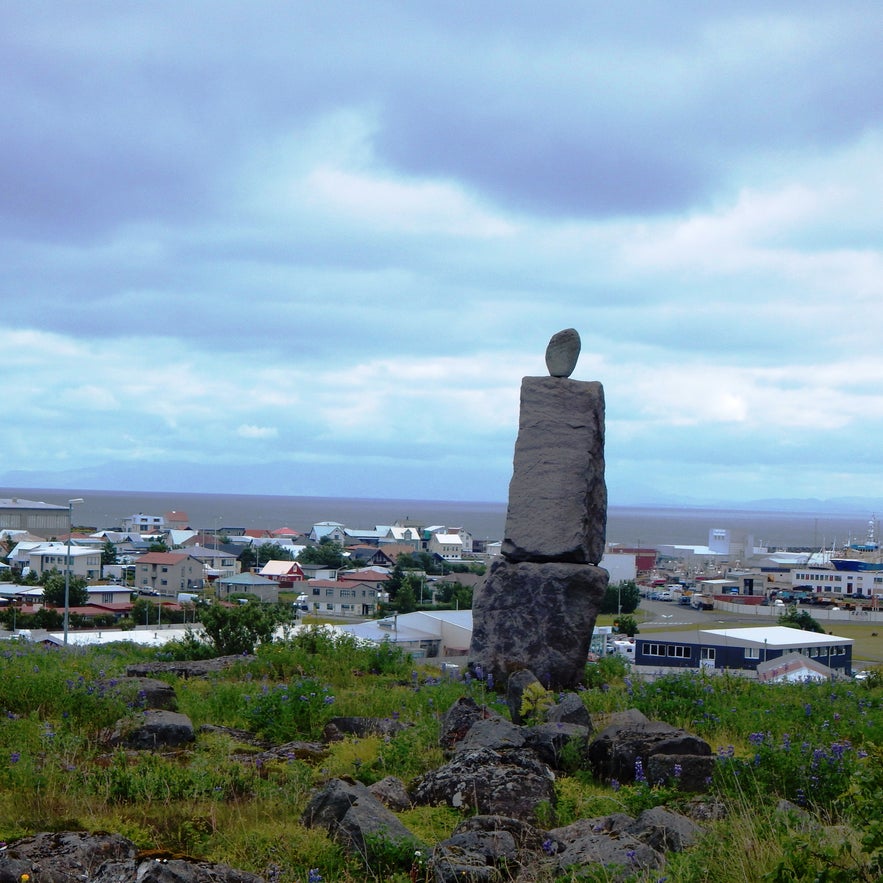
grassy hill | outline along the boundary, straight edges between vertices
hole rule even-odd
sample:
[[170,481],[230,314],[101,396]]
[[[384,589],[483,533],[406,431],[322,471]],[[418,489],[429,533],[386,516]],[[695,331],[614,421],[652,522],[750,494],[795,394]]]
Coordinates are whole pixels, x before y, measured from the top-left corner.
[[[280,881],[423,880],[421,866],[408,859],[399,866],[353,860],[320,831],[299,824],[312,788],[333,777],[348,776],[368,784],[393,774],[408,782],[443,762],[438,740],[440,716],[458,697],[468,693],[507,717],[505,706],[486,684],[441,676],[439,669],[418,665],[389,647],[362,648],[350,640],[308,631],[288,641],[265,645],[220,675],[182,680],[172,678],[180,708],[196,725],[230,728],[201,733],[192,748],[167,754],[109,749],[105,737],[118,720],[138,711],[138,698],[119,695],[114,684],[130,664],[183,654],[179,645],[152,652],[123,643],[86,650],[51,649],[6,641],[0,657],[0,838],[7,841],[38,831],[82,829],[121,832],[140,847],[206,857]],[[697,734],[710,742],[719,759],[706,804],[717,808],[698,847],[671,857],[664,875],[668,881],[877,881],[883,837],[883,755],[883,681],[875,675],[865,682],[763,686],[737,677],[688,674],[648,682],[634,681],[618,659],[588,667],[582,699],[599,727],[611,712],[633,708]],[[656,804],[687,810],[694,796],[645,782],[618,787],[597,782],[576,762],[556,783],[557,805],[549,808],[549,826],[615,812],[637,813]],[[318,740],[331,715],[395,717],[412,725],[392,738],[351,738],[329,744],[322,758],[285,757],[258,763],[259,749],[232,731],[246,731],[274,743]],[[446,838],[462,816],[448,807],[421,807],[402,814],[404,823],[427,843]],[[610,880],[600,869],[559,880]]]

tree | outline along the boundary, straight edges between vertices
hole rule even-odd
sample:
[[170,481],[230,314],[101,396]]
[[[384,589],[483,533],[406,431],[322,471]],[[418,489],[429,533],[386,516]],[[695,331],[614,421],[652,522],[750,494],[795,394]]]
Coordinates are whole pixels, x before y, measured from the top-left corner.
[[417,602],[414,584],[411,576],[405,576],[400,585],[397,593],[395,606],[399,613],[406,613],[413,612],[417,607]]
[[310,564],[339,569],[349,566],[350,562],[345,553],[343,546],[327,537],[323,537],[317,545],[308,546],[301,551],[297,560],[302,563]]
[[[39,580],[43,587],[45,604],[56,607],[65,607],[65,576],[55,568],[45,572]],[[71,607],[82,606],[88,603],[88,593],[86,589],[87,581],[82,577],[71,575],[69,582],[68,600]]]
[[271,641],[277,625],[290,619],[290,614],[279,607],[274,607],[257,602],[251,602],[247,604],[230,607],[219,604],[210,604],[201,611],[200,619],[206,636],[218,655],[239,655],[253,653],[256,645]]
[[169,548],[167,544],[163,538],[159,540],[155,540],[150,543],[148,547],[148,552],[168,552]]
[[779,615],[778,620],[779,624],[787,627],[796,628],[806,631],[820,633],[824,633],[824,628],[805,610],[799,610],[796,606],[792,605],[783,613]]
[[639,632],[638,625],[636,618],[632,616],[621,616],[615,624],[617,633],[626,635],[632,637]]
[[640,601],[640,591],[634,581],[624,581],[614,584],[608,584],[601,602],[600,613],[605,614],[631,614],[636,610]]
[[113,565],[117,564],[118,562],[117,550],[114,544],[107,538],[102,548],[101,559],[102,566]]

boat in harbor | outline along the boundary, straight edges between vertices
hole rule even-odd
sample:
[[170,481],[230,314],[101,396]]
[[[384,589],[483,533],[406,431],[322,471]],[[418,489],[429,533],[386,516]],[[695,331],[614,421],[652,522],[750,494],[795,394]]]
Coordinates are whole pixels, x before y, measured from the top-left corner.
[[829,560],[831,565],[838,571],[857,572],[883,572],[883,553],[876,539],[875,520],[871,519],[868,524],[867,536],[863,543],[848,543],[840,555],[832,555]]

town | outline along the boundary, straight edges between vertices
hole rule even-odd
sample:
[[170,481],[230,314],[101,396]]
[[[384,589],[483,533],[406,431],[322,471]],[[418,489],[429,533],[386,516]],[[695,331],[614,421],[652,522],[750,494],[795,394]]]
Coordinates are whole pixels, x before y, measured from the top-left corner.
[[[201,605],[210,602],[231,605],[253,602],[289,605],[293,621],[329,622],[370,641],[393,640],[417,658],[439,658],[463,665],[470,645],[472,592],[500,550],[500,541],[476,540],[465,526],[427,525],[405,521],[365,528],[324,520],[307,528],[218,525],[209,530],[191,524],[185,511],[173,510],[160,514],[134,513],[118,525],[83,528],[75,525],[75,499],[66,506],[18,498],[0,500],[0,616],[7,626],[6,635],[36,636],[51,643],[90,643],[121,640],[160,644],[198,623]],[[738,656],[752,669],[795,652],[803,656],[797,669],[805,677],[813,660],[842,672],[851,671],[851,640],[837,639],[811,645],[769,630],[787,607],[806,609],[828,629],[837,623],[876,623],[883,615],[878,606],[883,576],[868,559],[876,550],[871,522],[865,543],[840,553],[767,549],[724,528],[710,528],[707,545],[661,545],[650,548],[608,543],[601,565],[610,573],[610,585],[636,585],[644,601],[721,615],[762,628],[743,633],[751,648]],[[596,627],[594,652],[618,651],[638,668],[714,667],[715,658],[729,669],[740,667],[709,629],[687,641],[683,633],[667,636],[648,629],[646,637],[610,634],[614,628]],[[725,646],[737,646],[741,637],[728,628]]]

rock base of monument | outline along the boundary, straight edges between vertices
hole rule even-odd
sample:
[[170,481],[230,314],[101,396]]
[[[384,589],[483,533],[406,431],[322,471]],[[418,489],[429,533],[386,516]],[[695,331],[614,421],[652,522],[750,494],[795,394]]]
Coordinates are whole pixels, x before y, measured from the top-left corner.
[[556,562],[514,562],[499,558],[491,567],[484,584],[477,589],[473,602],[473,629],[469,662],[473,670],[479,666],[485,675],[492,674],[497,684],[504,685],[512,673],[528,667],[548,689],[572,689],[583,683],[589,646],[595,622],[608,581],[608,571],[593,565]]

